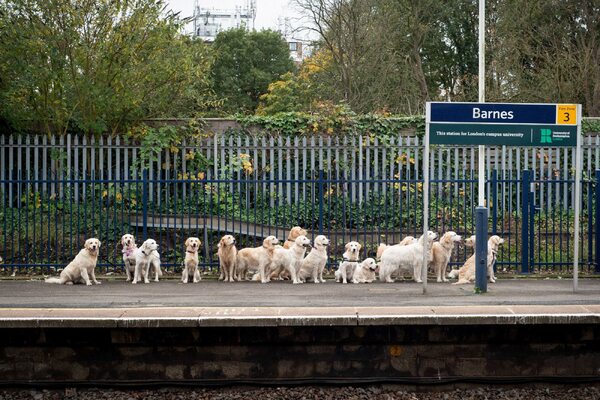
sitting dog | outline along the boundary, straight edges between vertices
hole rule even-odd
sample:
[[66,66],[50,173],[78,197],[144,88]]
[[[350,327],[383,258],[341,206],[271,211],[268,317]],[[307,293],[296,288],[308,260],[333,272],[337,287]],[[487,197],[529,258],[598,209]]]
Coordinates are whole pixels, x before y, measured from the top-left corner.
[[273,257],[275,246],[279,244],[279,240],[274,236],[269,236],[263,240],[263,246],[252,248],[245,248],[238,251],[236,265],[236,280],[246,279],[247,272],[258,272],[258,277],[263,284],[268,282],[267,272]]
[[373,258],[367,258],[357,267],[352,278],[352,282],[356,284],[359,283],[372,283],[376,278],[375,274],[377,269],[377,264]]
[[199,247],[201,243],[199,239],[195,237],[189,237],[185,243],[186,250],[184,262],[184,267],[182,273],[182,282],[186,284],[191,276],[193,283],[198,283],[201,279],[199,268],[199,260],[198,253]]
[[160,256],[157,250],[158,249],[158,245],[154,239],[148,239],[140,247],[135,250],[136,263],[133,281],[132,284],[136,284],[143,278],[145,283],[149,283],[150,266],[153,268],[155,275],[155,282],[159,282],[159,277],[163,275],[160,266]]
[[[475,264],[475,254],[473,254],[460,269],[451,271],[448,275],[449,278],[453,278],[458,277],[458,281],[452,284],[456,285],[470,283],[475,280],[475,273],[476,269]],[[496,235],[492,235],[488,240],[487,272],[489,282],[494,283],[496,282],[493,269],[495,263],[497,259],[497,253],[500,245],[504,243],[505,240]],[[474,236],[471,237],[474,241]]]
[[448,264],[452,255],[452,252],[456,243],[461,241],[461,237],[452,231],[448,231],[441,237],[439,242],[433,242],[431,249],[431,258],[432,260],[430,264],[432,266],[437,278],[437,282],[448,282],[445,275]]
[[339,268],[335,273],[335,282],[342,282],[345,284],[349,281],[351,281],[356,268],[358,266],[358,262],[361,246],[358,242],[352,241],[347,243],[345,247],[345,251],[342,256],[344,260],[340,262]]
[[394,282],[393,274],[401,274],[405,271],[411,272],[415,282],[422,282],[421,275],[423,264],[423,259],[424,251],[428,256],[428,263],[430,260],[430,252],[432,241],[436,239],[437,234],[429,230],[427,236],[423,235],[415,243],[404,246],[395,245],[388,248],[384,251],[381,257],[380,270],[379,276],[380,280],[390,283]]
[[314,245],[308,255],[303,259],[297,272],[297,277],[300,282],[304,283],[308,278],[312,279],[314,283],[324,283],[325,281],[322,275],[327,262],[327,247],[330,242],[325,236],[319,235],[314,240]]
[[135,251],[137,247],[134,236],[130,234],[124,234],[121,239],[124,267],[127,277],[126,282],[131,281],[135,271],[136,260],[135,255]]
[[237,255],[237,249],[235,245],[235,238],[231,235],[225,235],[219,241],[217,254],[218,254],[220,266],[220,275],[219,280],[222,280],[226,282],[233,282],[235,278],[235,270]]
[[97,262],[99,250],[101,243],[97,238],[90,238],[85,241],[84,247],[68,265],[61,272],[59,278],[48,278],[44,281],[47,283],[67,284],[84,283],[88,286],[92,286],[92,282],[95,284],[101,284],[101,282],[97,281],[95,275],[95,269]]

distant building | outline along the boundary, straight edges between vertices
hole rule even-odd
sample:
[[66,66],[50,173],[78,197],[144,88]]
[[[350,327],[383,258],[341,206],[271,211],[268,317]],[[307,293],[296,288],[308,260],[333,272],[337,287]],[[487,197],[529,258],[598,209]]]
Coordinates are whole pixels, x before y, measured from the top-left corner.
[[303,41],[292,36],[294,31],[290,22],[290,18],[280,17],[278,19],[278,26],[277,30],[285,39],[288,44],[288,46],[292,60],[297,64],[301,63],[303,59],[307,56],[304,50]]
[[[235,28],[254,29],[254,22],[256,14],[256,0],[240,0],[233,8],[227,9],[220,9],[210,8],[205,5],[200,5],[201,1],[195,0],[193,19],[194,31],[194,35],[201,38],[207,42],[213,42],[219,32]],[[204,0],[202,4],[208,4]]]

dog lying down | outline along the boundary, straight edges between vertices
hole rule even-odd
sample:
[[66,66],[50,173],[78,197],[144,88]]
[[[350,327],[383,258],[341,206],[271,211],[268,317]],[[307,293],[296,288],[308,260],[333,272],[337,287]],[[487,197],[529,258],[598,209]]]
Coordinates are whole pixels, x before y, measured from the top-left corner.
[[377,264],[373,258],[368,258],[361,262],[354,272],[352,280],[353,284],[362,283],[372,283],[376,278],[375,274],[377,269]]
[[[454,269],[448,274],[448,278],[454,278],[458,277],[458,281],[452,284],[456,285],[472,283],[475,279],[475,254],[473,254],[460,269]],[[504,243],[505,240],[496,235],[492,235],[488,240],[487,274],[489,282],[494,283],[496,282],[493,268],[497,258],[497,253],[500,245]],[[475,236],[470,236],[472,237],[466,240],[474,247],[475,243]]]
[[45,280],[46,283],[67,284],[84,283],[89,287],[93,283],[98,285],[98,284],[102,283],[96,280],[95,273],[95,269],[97,262],[99,250],[101,243],[97,238],[90,238],[85,241],[84,247],[76,256],[62,271],[59,278],[52,277]]

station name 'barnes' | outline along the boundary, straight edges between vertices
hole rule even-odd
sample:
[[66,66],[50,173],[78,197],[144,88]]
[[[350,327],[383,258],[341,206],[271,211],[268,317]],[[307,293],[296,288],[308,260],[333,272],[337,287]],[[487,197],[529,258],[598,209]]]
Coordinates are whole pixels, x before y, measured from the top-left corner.
[[473,110],[473,119],[497,119],[510,120],[514,118],[513,111],[488,111],[482,110],[476,107]]

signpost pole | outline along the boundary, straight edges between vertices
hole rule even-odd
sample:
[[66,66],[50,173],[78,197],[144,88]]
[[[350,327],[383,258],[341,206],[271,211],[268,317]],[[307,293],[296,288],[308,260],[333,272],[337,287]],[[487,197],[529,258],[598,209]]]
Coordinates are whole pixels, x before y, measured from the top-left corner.
[[[424,141],[423,171],[424,175],[423,192],[423,223],[424,247],[429,249],[429,244],[427,234],[429,228],[428,224],[429,220],[429,184],[430,178],[429,174],[430,170],[430,142],[429,126],[431,107],[431,103],[426,103],[426,125]],[[427,277],[429,256],[429,252],[425,251],[424,250],[423,255],[421,275],[422,283],[422,293],[427,295]]]
[[578,289],[579,259],[580,222],[581,194],[582,164],[582,156],[581,151],[582,143],[581,128],[581,118],[582,108],[580,104],[577,107],[577,135],[575,163],[576,163],[575,184],[574,227],[574,242],[573,279],[573,290],[575,293]]
[[[482,293],[487,292],[487,234],[488,214],[485,202],[485,145],[479,145],[478,152],[478,206],[476,210],[476,287]],[[479,103],[485,103],[485,0],[479,0],[479,99]]]

